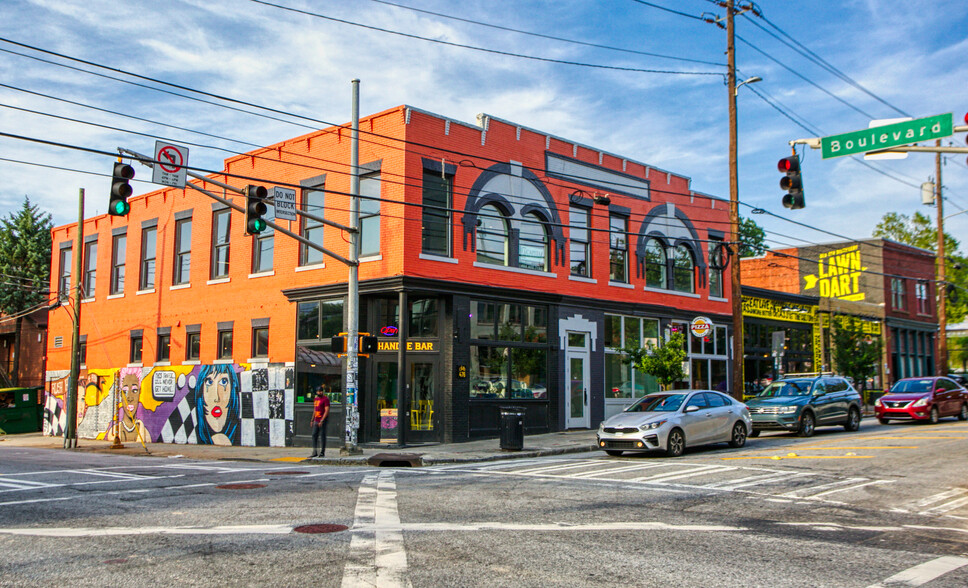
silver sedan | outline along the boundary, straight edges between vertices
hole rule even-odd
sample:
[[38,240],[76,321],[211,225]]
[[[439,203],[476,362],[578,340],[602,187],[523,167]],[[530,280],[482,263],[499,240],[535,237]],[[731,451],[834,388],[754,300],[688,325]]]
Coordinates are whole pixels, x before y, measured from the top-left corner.
[[662,450],[669,456],[681,456],[687,446],[695,446],[712,443],[727,442],[732,447],[738,448],[744,446],[752,426],[751,417],[747,408],[744,404],[718,392],[706,390],[675,390],[649,394],[619,413],[602,422],[597,433],[598,446],[610,455],[617,456],[626,451],[640,452]]

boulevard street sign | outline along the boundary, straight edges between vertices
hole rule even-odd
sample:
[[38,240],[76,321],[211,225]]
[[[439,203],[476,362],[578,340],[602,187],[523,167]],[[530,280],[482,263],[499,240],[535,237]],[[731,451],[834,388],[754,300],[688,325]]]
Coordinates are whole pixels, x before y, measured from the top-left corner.
[[918,142],[951,136],[953,132],[952,113],[922,118],[821,138],[822,159],[892,148]]

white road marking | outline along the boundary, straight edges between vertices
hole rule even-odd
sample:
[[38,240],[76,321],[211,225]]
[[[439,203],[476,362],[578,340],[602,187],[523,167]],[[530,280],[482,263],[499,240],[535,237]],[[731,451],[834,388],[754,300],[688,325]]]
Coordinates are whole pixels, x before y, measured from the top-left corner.
[[621,473],[629,471],[638,471],[665,466],[665,464],[636,464],[627,466],[609,468],[609,469],[596,470],[591,472],[583,472],[569,475],[568,478],[590,478],[613,473]]
[[887,586],[902,586],[907,587],[920,586],[952,571],[968,565],[968,558],[953,556],[944,556],[913,567],[898,573],[868,588],[883,588]]
[[7,478],[0,478],[0,488],[6,488],[9,490],[0,490],[0,492],[3,492],[19,490],[31,490],[53,486],[55,485],[40,482],[36,482],[28,480],[18,480]]
[[925,498],[915,503],[915,507],[924,507],[930,504],[942,501],[943,500],[964,494],[968,491],[961,488],[955,488]]
[[805,473],[787,472],[775,472],[771,474],[760,474],[735,480],[711,484],[704,486],[707,488],[712,488],[729,491],[756,485],[765,484],[789,479],[810,474]]
[[731,468],[715,465],[701,466],[685,471],[672,472],[650,476],[636,478],[633,480],[637,482],[658,483],[663,483],[668,480],[692,476],[704,473],[710,473],[713,471],[724,471]]
[[357,506],[354,517],[353,534],[343,573],[342,586],[348,588],[375,586],[393,588],[410,586],[406,556],[396,499],[396,489],[393,471],[366,475],[359,486]]
[[133,535],[216,535],[239,534],[290,534],[294,528],[290,525],[231,525],[229,526],[203,527],[147,527],[59,528],[22,528],[6,529],[0,528],[0,534],[27,536],[56,537],[91,537]]
[[968,504],[968,496],[967,496],[927,509],[919,513],[923,515],[936,514],[942,514]]

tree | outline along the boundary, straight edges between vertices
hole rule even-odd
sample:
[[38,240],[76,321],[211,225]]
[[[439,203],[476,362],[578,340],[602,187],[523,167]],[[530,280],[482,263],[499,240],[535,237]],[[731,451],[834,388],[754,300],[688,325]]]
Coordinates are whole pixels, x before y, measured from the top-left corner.
[[[875,237],[884,238],[931,251],[937,253],[938,230],[927,215],[917,212],[912,216],[891,212],[884,215],[871,234]],[[958,251],[959,241],[946,232],[944,236],[945,252],[945,271],[949,294],[949,303],[946,308],[946,317],[949,322],[962,321],[968,312],[968,259]]]
[[833,361],[838,372],[853,379],[862,394],[867,388],[866,383],[868,378],[872,377],[877,373],[882,351],[882,339],[865,334],[862,329],[863,321],[847,315],[835,315],[833,322]]
[[52,222],[50,213],[43,214],[26,196],[22,208],[2,221],[0,228],[0,276],[4,285],[0,290],[0,312],[7,315],[12,315],[49,302],[49,292]]
[[962,372],[966,372],[968,367],[968,336],[962,336],[958,337],[948,338],[949,361],[952,362],[960,363]]
[[740,257],[754,257],[762,254],[769,248],[765,246],[765,230],[761,227],[752,219],[748,218],[744,218],[740,216],[739,223]]
[[665,390],[674,383],[684,379],[685,375],[682,364],[686,360],[685,337],[681,331],[671,335],[665,345],[657,346],[647,341],[645,347],[628,347],[622,348],[626,355],[625,363],[629,363],[636,369],[644,373],[655,377],[661,388]]

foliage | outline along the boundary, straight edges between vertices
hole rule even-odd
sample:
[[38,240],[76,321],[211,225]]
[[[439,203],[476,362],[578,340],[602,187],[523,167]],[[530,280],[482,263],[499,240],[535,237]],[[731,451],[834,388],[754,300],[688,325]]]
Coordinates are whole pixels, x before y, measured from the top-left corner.
[[47,302],[49,297],[48,291],[50,276],[51,242],[52,219],[49,213],[44,214],[25,197],[22,208],[2,221],[0,228],[0,273],[4,286],[0,291],[0,312],[11,315]]
[[[885,214],[872,233],[874,237],[884,238],[932,251],[937,253],[938,230],[927,215],[917,212],[912,216],[891,212]],[[956,290],[953,294],[949,292],[949,302],[946,308],[946,318],[948,322],[962,321],[968,312],[968,259],[959,252],[959,241],[945,231],[944,240],[946,264],[945,273],[949,290]]]
[[961,336],[948,338],[949,361],[955,363],[960,363],[963,371],[965,371],[968,364],[968,336]]
[[882,339],[878,337],[872,337],[862,332],[862,321],[849,316],[839,316],[833,323],[833,359],[837,372],[854,380],[856,386],[862,391],[866,389],[867,379],[877,374],[882,352]]
[[626,355],[625,363],[630,363],[635,369],[655,377],[663,391],[673,384],[685,378],[683,363],[686,359],[687,355],[685,348],[685,336],[681,331],[671,335],[664,345],[656,346],[650,342],[646,342],[646,347],[628,347],[622,348]]
[[739,221],[740,257],[753,257],[763,254],[768,248],[765,244],[765,230],[756,223],[753,219],[740,216]]

